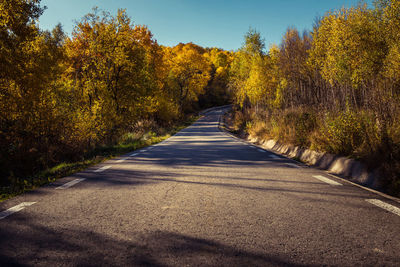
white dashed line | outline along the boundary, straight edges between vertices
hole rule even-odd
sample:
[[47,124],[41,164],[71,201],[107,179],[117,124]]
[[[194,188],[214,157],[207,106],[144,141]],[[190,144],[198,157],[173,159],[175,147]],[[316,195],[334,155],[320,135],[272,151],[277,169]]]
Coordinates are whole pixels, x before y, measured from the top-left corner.
[[154,148],[153,145],[152,147],[148,147],[148,150],[150,150]]
[[118,163],[122,162],[128,159],[126,156],[125,158],[123,158],[119,160],[115,161]]
[[327,183],[331,185],[341,186],[342,184],[332,180],[320,175],[317,175],[313,176],[313,177],[323,182]]
[[302,168],[300,166],[292,163],[285,163],[285,165],[297,168]]
[[4,211],[0,212],[0,220],[3,219],[12,214],[22,210],[26,207],[30,206],[36,203],[37,202],[23,202],[20,204],[15,206]]
[[66,189],[73,186],[74,185],[80,182],[85,180],[85,178],[79,178],[81,179],[76,179],[62,185],[56,188],[57,189]]
[[93,172],[101,172],[110,168],[112,167],[110,166],[105,166],[103,167],[98,169]]
[[257,150],[260,152],[266,153],[265,152],[267,151],[260,149]]
[[400,208],[398,208],[394,206],[380,200],[376,199],[366,199],[366,201],[372,204],[384,209],[397,215],[400,216]]
[[129,155],[129,156],[133,157],[131,156],[135,156],[139,154],[140,153],[133,153]]
[[281,158],[275,155],[271,154],[270,156],[269,154],[269,158],[276,159],[277,159]]

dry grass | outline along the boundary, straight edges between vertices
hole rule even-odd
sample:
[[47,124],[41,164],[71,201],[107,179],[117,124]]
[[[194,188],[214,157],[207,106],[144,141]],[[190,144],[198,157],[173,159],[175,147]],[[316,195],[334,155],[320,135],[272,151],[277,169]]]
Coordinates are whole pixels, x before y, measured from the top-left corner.
[[382,181],[388,193],[395,195],[400,195],[400,120],[392,120],[384,129],[372,112],[364,111],[352,111],[320,112],[303,108],[277,110],[267,113],[256,113],[252,111],[245,114],[239,111],[234,114],[234,125],[236,129],[264,140],[274,139],[280,142],[350,157],[363,161],[372,169],[378,169],[384,177]]

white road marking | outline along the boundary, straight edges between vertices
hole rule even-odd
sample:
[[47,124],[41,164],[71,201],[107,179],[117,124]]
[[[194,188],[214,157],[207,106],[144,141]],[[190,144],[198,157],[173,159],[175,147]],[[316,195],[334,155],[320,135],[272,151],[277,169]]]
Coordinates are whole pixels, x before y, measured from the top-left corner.
[[148,147],[148,150],[150,150],[154,148],[153,145],[152,147]]
[[398,208],[394,206],[380,200],[376,199],[366,199],[366,201],[372,204],[384,209],[397,215],[400,216],[400,208]]
[[329,184],[332,185],[341,186],[342,184],[332,180],[320,175],[317,175],[313,176],[313,177],[319,180]]
[[133,153],[129,155],[129,156],[133,157],[131,156],[135,156],[139,154],[140,153]]
[[297,168],[302,168],[298,165],[293,163],[285,163],[285,165]]
[[12,214],[22,210],[26,207],[30,206],[36,203],[37,202],[23,202],[20,204],[15,206],[8,209],[4,211],[0,212],[0,220],[3,219]]
[[338,177],[332,174],[327,173],[327,175],[328,175],[342,181],[343,183],[347,183],[360,188],[367,191],[371,192],[387,199],[389,199],[395,202],[400,203],[400,199],[383,193],[367,187],[361,185],[350,181],[346,179]]
[[85,178],[79,178],[81,179],[76,179],[62,185],[56,188],[57,189],[66,189],[73,186],[74,185],[80,182],[85,180]]
[[268,158],[277,159],[281,158],[273,154],[272,154],[268,156],[270,157]]
[[250,148],[256,149],[256,147],[250,145],[249,144]]
[[115,161],[118,163],[122,162],[128,159],[126,156],[125,158],[123,158],[119,160]]
[[101,172],[110,168],[112,167],[110,166],[104,166],[94,171],[95,172]]
[[257,150],[260,152],[266,153],[265,152],[267,151],[260,149]]

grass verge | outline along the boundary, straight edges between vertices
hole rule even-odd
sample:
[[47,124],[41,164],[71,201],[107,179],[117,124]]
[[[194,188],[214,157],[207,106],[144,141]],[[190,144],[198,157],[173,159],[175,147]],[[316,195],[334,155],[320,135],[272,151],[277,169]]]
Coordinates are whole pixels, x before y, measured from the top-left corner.
[[300,108],[289,108],[282,110],[265,110],[257,111],[251,108],[245,111],[237,110],[232,113],[228,121],[233,133],[243,136],[249,135],[260,140],[266,140],[273,139],[281,143],[333,154],[358,160],[365,164],[370,172],[379,173],[379,182],[384,193],[398,197],[400,196],[400,125],[399,120],[394,118],[383,121],[370,110],[365,110],[323,111],[302,107]]
[[26,179],[14,178],[17,182],[12,186],[0,188],[0,202],[21,194],[25,193],[52,182],[60,178],[68,176],[81,171],[91,166],[95,165],[104,161],[123,154],[139,149],[158,143],[168,138],[195,122],[200,117],[196,116],[191,116],[188,119],[162,131],[162,133],[148,132],[139,138],[135,139],[130,138],[115,145],[109,146],[102,146],[95,149],[86,155],[84,160],[73,162],[63,162],[53,167],[40,172],[33,176],[25,178]]

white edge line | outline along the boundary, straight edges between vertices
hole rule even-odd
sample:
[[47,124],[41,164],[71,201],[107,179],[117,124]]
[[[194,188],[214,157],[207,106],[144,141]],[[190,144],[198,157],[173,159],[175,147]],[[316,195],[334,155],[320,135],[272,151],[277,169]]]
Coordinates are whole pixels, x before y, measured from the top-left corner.
[[22,210],[26,207],[30,206],[36,203],[37,202],[23,202],[19,204],[4,211],[0,212],[0,220],[5,218],[12,214]]
[[314,175],[313,177],[323,182],[327,183],[331,185],[340,186],[342,186],[342,184],[332,180],[323,176],[319,175]]
[[110,164],[109,166],[104,166],[94,171],[95,172],[101,172],[110,168],[111,168]]
[[326,172],[326,174],[330,176],[340,180],[344,182],[360,188],[370,192],[378,195],[387,199],[389,199],[398,203],[400,203],[400,199],[397,198],[386,194],[378,191],[371,188],[369,188],[351,181],[340,177],[336,175]]
[[125,157],[121,159],[116,161],[118,163],[122,162],[128,159],[129,158]]
[[77,178],[79,179],[75,179],[58,187],[55,189],[66,189],[73,186],[74,185],[80,182],[85,180],[85,178]]
[[399,216],[400,216],[400,208],[397,207],[382,201],[377,199],[366,199],[366,201],[374,205],[386,210],[395,214]]
[[[342,178],[332,173],[330,173],[327,171],[325,171],[327,175],[328,175],[342,181],[342,182],[351,184],[352,185],[358,187],[362,189],[378,195],[384,198],[400,203],[400,198],[397,198],[386,194],[368,187],[362,185],[351,181],[347,179]],[[219,127],[217,127],[225,133],[232,138],[239,140],[241,140],[244,144],[248,144],[249,143],[242,138],[239,138],[232,134],[226,130]],[[284,155],[281,156],[287,159],[294,161],[294,160]]]

